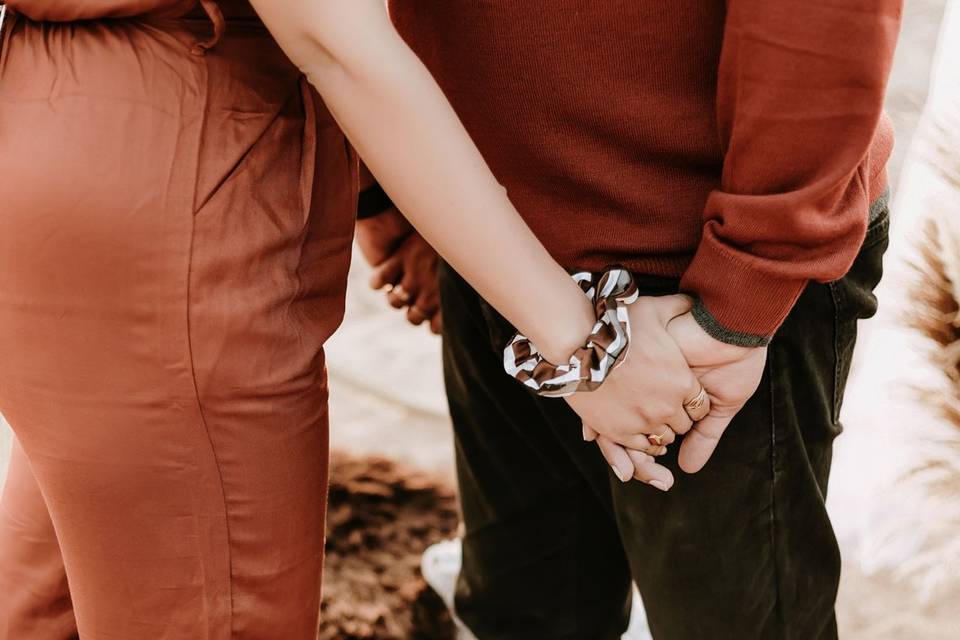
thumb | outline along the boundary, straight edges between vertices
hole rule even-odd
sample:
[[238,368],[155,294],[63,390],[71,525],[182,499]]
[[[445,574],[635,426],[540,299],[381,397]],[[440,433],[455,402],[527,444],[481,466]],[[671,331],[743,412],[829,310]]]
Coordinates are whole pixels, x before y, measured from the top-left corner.
[[689,432],[685,434],[680,448],[678,460],[680,468],[687,473],[695,473],[701,470],[712,455],[722,435],[731,421],[732,417],[721,416],[712,412],[693,426]]

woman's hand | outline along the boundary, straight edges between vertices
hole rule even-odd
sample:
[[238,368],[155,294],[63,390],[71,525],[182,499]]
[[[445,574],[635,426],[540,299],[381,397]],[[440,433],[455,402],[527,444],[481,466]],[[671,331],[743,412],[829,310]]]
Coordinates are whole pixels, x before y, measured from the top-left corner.
[[[662,446],[671,444],[677,434],[686,433],[693,424],[682,405],[698,393],[700,385],[675,341],[666,328],[672,319],[687,312],[692,304],[688,297],[680,295],[658,297],[642,297],[628,307],[631,324],[631,341],[626,359],[597,390],[568,397],[567,401],[583,420],[586,437],[592,430],[601,435],[597,441],[606,458],[623,482],[635,478],[663,490],[668,490],[673,483],[672,472],[654,462],[653,456],[663,453]],[[660,437],[662,445],[654,445],[647,438],[651,435]],[[617,451],[618,445],[629,451]]]

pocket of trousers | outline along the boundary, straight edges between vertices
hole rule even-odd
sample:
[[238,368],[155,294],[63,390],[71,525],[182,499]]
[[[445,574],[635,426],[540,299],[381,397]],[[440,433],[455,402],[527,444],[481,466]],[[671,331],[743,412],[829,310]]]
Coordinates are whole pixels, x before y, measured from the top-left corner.
[[835,361],[833,399],[833,422],[838,422],[857,337],[859,320],[870,318],[877,312],[878,304],[874,291],[883,275],[883,258],[889,243],[889,208],[885,206],[870,224],[863,244],[853,264],[847,274],[838,280],[828,283],[834,308],[834,335]]

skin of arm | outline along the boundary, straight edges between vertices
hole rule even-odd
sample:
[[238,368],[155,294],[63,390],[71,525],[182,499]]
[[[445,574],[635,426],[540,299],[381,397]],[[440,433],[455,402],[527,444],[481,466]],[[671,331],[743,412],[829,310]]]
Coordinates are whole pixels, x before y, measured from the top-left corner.
[[[535,344],[550,362],[565,362],[590,333],[595,319],[594,311],[580,289],[548,253],[520,217],[431,75],[392,27],[383,0],[251,0],[254,7],[287,55],[306,75],[382,187],[419,232],[472,286]],[[590,427],[618,442],[639,442],[636,433],[659,433],[690,392],[692,373],[678,352],[662,340],[650,342],[657,347],[633,355],[612,376],[621,382],[599,393],[574,394],[570,404]],[[665,333],[667,321],[690,306],[685,297],[673,296],[674,300],[644,298],[634,305],[633,335],[648,338]],[[661,480],[662,489],[669,488],[671,474],[649,458],[631,475],[645,481]],[[647,412],[637,392],[641,382],[645,396],[663,411]]]
[[564,362],[589,333],[595,317],[588,301],[566,272],[554,261],[519,216],[428,71],[392,27],[383,0],[254,0],[253,5],[290,59],[304,72],[378,181],[421,234],[479,293],[536,343],[551,361]]

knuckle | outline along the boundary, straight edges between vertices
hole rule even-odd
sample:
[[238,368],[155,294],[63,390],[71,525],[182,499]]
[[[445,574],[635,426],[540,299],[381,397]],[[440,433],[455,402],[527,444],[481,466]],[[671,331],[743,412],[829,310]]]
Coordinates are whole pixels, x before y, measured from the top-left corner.
[[661,423],[665,422],[673,416],[676,412],[676,408],[665,402],[661,402],[654,405],[651,409],[652,417],[657,421]]

